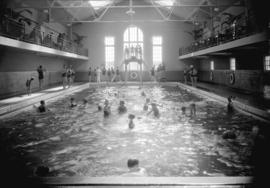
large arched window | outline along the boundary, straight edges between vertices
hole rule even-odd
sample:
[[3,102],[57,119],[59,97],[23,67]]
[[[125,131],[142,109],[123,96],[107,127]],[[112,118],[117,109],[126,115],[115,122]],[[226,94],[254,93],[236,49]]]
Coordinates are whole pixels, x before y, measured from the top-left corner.
[[[137,27],[133,25],[131,25],[125,30],[124,35],[124,44],[123,46],[125,50],[125,47],[131,48],[133,45],[134,49],[137,45],[141,46],[142,52],[142,58],[143,56],[143,34],[142,30]],[[140,70],[139,64],[136,62],[130,62],[127,68],[129,69],[127,70]],[[143,66],[142,67],[143,69]]]

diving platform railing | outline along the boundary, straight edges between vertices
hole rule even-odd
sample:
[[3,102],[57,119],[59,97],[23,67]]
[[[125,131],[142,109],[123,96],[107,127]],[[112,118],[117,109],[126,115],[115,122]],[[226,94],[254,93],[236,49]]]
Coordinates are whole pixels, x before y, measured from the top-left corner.
[[[29,19],[26,20],[29,22],[18,21],[7,16],[2,16],[1,20],[0,29],[0,45],[30,51],[59,56],[70,58],[74,58],[84,60],[88,60],[88,50],[80,47],[79,45],[72,41],[67,39],[63,33],[60,33],[46,26],[37,23]],[[28,24],[31,24],[31,29],[30,27]],[[30,29],[31,31],[26,32]]]
[[267,41],[267,32],[262,32],[256,33],[252,32],[254,33],[250,33],[243,35],[233,37],[233,36],[226,38],[210,38],[202,42],[196,42],[191,45],[187,47],[181,48],[179,50],[179,59],[184,59],[198,56],[205,55],[212,53],[224,51],[230,49],[248,45],[255,44],[261,42]]

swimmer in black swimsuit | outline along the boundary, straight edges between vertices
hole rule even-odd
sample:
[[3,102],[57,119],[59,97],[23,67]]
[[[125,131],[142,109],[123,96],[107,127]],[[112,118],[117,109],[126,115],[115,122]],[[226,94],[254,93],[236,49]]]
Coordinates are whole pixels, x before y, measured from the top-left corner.
[[157,108],[157,104],[155,103],[151,103],[152,108],[150,112],[147,114],[151,114],[149,113],[153,112],[155,117],[159,118],[160,116],[159,109]]
[[143,110],[146,111],[148,110],[148,106],[150,102],[150,99],[148,98],[147,97],[144,105]]
[[49,111],[49,110],[47,107],[46,109],[45,102],[46,101],[42,100],[40,102],[40,106],[36,107],[35,105],[32,107],[36,108],[37,112],[42,113],[43,113],[47,111]]
[[125,106],[125,102],[124,101],[120,101],[120,103],[118,109],[119,114],[122,114],[127,112],[127,107]]
[[134,122],[133,121],[134,117],[135,119],[135,115],[131,114],[130,113],[128,117],[129,119],[129,129],[133,129],[135,126]]
[[109,105],[109,101],[106,99],[104,103],[104,117],[108,117],[111,113],[111,110]]
[[70,98],[70,108],[76,107],[78,105],[74,102],[74,98],[72,98],[74,97]]

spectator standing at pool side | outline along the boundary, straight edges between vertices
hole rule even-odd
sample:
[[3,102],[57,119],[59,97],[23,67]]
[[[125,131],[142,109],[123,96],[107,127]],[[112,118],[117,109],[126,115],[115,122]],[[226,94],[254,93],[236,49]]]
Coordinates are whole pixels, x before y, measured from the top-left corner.
[[113,68],[111,68],[111,75],[112,77],[111,82],[113,82],[115,76],[115,72]]
[[75,79],[75,72],[72,66],[73,65],[70,65],[71,75],[71,84],[73,84]]
[[67,81],[67,69],[66,65],[64,65],[62,73],[62,79],[63,89],[67,88],[66,87]]
[[187,78],[188,72],[187,68],[184,68],[183,72],[184,82],[186,85],[187,83]]
[[68,88],[71,87],[72,79],[72,71],[70,67],[67,69],[67,82]]
[[93,72],[93,82],[96,82],[97,80],[97,68],[95,68]]
[[102,79],[100,79],[104,81],[106,78],[106,70],[105,66],[103,66],[102,71]]
[[153,66],[151,70],[151,79],[152,81],[156,81],[155,76],[155,66]]
[[91,81],[91,76],[92,72],[91,67],[89,67],[88,71],[88,75],[89,85]]
[[44,74],[45,70],[42,66],[41,64],[37,69],[39,82],[39,89],[42,90],[43,88],[44,78]]
[[29,97],[31,93],[31,84],[34,79],[33,77],[29,78],[28,78],[26,82],[27,94]]
[[198,74],[197,76],[198,73],[196,69],[195,69],[193,65],[190,66],[190,72],[189,70],[191,80],[192,86],[196,86],[197,84],[197,80]]
[[116,72],[116,79],[117,81],[121,81],[120,72],[119,67],[117,65]]
[[97,76],[97,83],[100,83],[101,79],[100,76],[101,78],[101,71],[99,67],[98,66],[96,70]]
[[110,82],[111,80],[111,72],[110,68],[108,68],[107,73],[107,82]]

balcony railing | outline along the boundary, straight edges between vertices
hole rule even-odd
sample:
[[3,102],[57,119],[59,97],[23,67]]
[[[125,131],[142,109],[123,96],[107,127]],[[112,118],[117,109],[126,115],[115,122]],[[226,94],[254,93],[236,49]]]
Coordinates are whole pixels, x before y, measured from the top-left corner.
[[66,39],[63,34],[62,34],[46,26],[41,25],[31,20],[30,21],[31,26],[33,27],[30,32],[26,32],[27,28],[27,23],[13,19],[8,16],[3,16],[0,23],[0,35],[6,37],[14,39],[25,42],[39,45],[59,50],[67,52],[73,53],[84,56],[88,56],[88,50],[81,47],[76,43]]
[[200,40],[193,42],[190,46],[184,47],[179,49],[179,56],[180,56],[194,52],[212,47],[220,45],[226,43],[236,40],[253,35],[254,34],[261,32],[262,31],[256,31],[253,29],[246,27],[240,26],[242,27],[229,28],[231,29],[226,30],[224,34],[219,33],[216,36],[205,39]]

